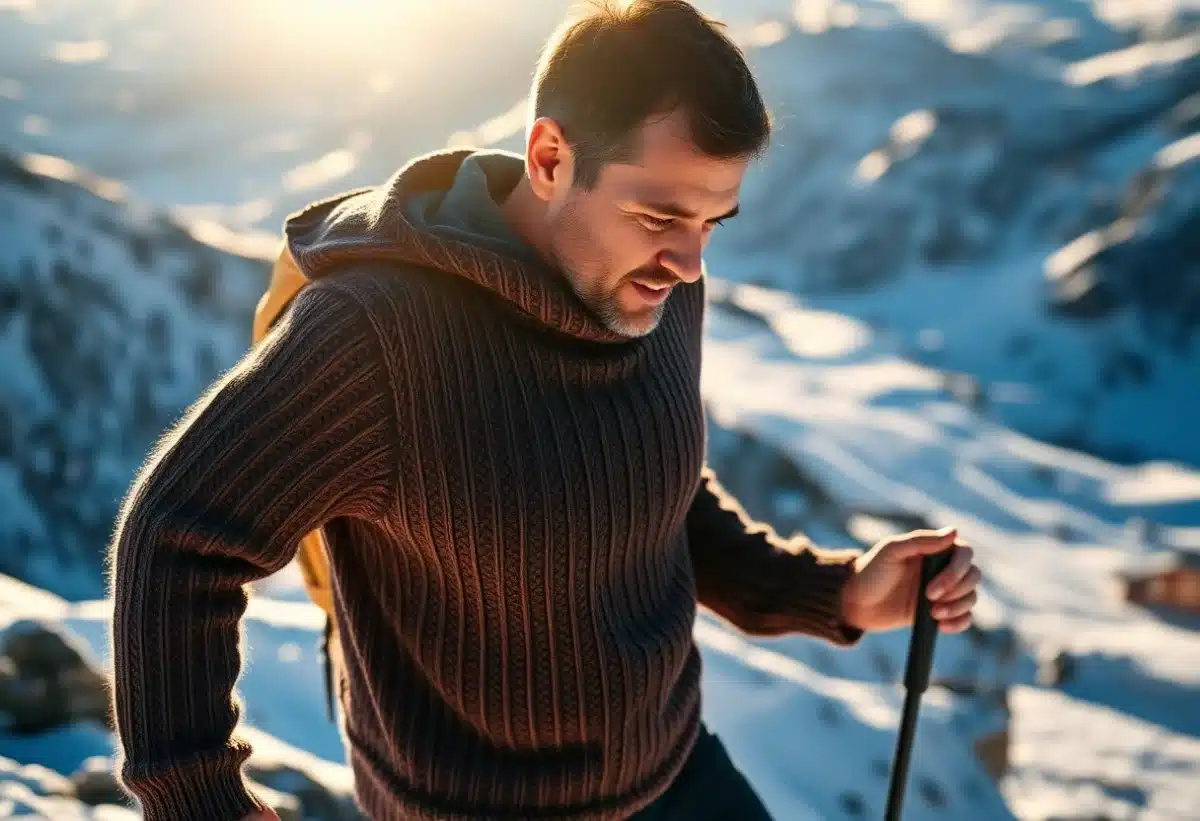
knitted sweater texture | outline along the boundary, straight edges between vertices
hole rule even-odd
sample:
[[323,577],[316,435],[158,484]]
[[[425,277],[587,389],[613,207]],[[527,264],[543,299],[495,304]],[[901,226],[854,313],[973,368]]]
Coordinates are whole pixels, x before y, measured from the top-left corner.
[[287,225],[288,248],[314,282],[302,292],[270,335],[199,399],[149,456],[122,508],[112,547],[114,690],[122,782],[142,803],[147,821],[236,821],[260,805],[240,770],[251,750],[237,732],[241,711],[234,687],[243,662],[238,624],[247,604],[246,586],[285,567],[303,533],[326,526],[345,664],[344,729],[359,804],[376,821],[482,821],[489,818],[618,821],[647,805],[671,783],[698,736],[702,659],[691,636],[698,603],[755,636],[803,633],[846,645],[860,635],[838,620],[838,602],[853,556],[822,552],[753,524],[705,466],[705,418],[700,391],[704,284],[676,286],[659,327],[643,339],[618,338],[590,314],[556,273],[524,255],[503,253],[505,238],[471,242],[468,226],[437,227],[437,204],[463,195],[492,198],[513,168],[503,157],[472,164],[469,152],[420,157],[380,187],[340,195],[296,214]]

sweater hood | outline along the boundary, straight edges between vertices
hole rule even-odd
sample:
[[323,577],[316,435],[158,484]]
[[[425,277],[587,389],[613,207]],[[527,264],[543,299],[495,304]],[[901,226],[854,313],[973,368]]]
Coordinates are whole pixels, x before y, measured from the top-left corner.
[[512,309],[551,329],[585,340],[609,342],[628,341],[608,328],[583,304],[562,275],[516,238],[504,223],[498,204],[518,180],[524,166],[518,155],[495,151],[456,150],[436,152],[416,158],[400,169],[383,185],[352,190],[311,204],[287,218],[284,228],[285,242],[299,269],[312,280],[360,265],[379,263],[423,267],[468,280],[502,298]]

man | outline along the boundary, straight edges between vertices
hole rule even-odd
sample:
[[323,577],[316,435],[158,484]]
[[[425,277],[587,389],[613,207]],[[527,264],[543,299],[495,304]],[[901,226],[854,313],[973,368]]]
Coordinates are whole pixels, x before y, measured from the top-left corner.
[[[921,532],[878,545],[864,555],[823,552],[750,523],[703,463],[706,430],[699,386],[704,288],[700,254],[716,225],[736,214],[743,173],[768,142],[769,117],[741,54],[720,28],[680,0],[638,0],[623,10],[595,9],[558,30],[538,65],[525,153],[443,152],[414,160],[379,188],[337,196],[303,210],[286,223],[287,251],[314,282],[299,295],[270,336],[202,397],[156,449],[126,498],[113,545],[115,708],[121,743],[121,778],[152,821],[274,819],[241,777],[249,747],[233,733],[240,713],[233,689],[240,667],[238,623],[246,604],[244,585],[285,567],[302,535],[323,524],[328,538],[344,664],[340,701],[358,802],[372,820],[561,819],[565,821],[768,819],[767,811],[701,720],[701,659],[692,636],[697,601],[753,636],[805,633],[840,645],[911,622],[921,555],[955,547],[954,531]],[[962,544],[929,591],[943,631],[966,629],[980,576]]]

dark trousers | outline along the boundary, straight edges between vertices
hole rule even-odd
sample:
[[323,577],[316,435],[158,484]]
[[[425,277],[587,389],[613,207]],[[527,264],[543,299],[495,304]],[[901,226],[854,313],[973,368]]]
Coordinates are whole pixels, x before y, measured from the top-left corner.
[[643,810],[631,817],[628,821],[774,821],[746,778],[733,763],[720,739],[702,725],[699,739],[679,775],[666,792]]

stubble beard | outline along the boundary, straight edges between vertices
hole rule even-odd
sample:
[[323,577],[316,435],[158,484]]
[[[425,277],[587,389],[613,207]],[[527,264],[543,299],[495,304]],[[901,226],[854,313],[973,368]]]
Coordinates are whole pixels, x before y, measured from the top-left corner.
[[[611,332],[627,338],[638,338],[648,335],[656,329],[661,320],[669,300],[638,313],[631,313],[622,309],[620,296],[622,291],[639,272],[632,272],[622,277],[614,287],[605,287],[602,283],[593,285],[574,268],[561,252],[561,248],[552,248],[556,266],[569,283],[572,290],[588,310]],[[558,216],[552,233],[561,236],[577,235],[574,209],[568,205]],[[668,277],[657,276],[660,281]]]
[[636,338],[647,336],[657,328],[665,310],[667,301],[638,313],[631,313],[622,309],[620,297],[621,289],[625,288],[629,281],[629,277],[624,277],[615,288],[603,291],[580,288],[571,276],[573,290],[583,303],[602,323],[611,332],[629,338]]

